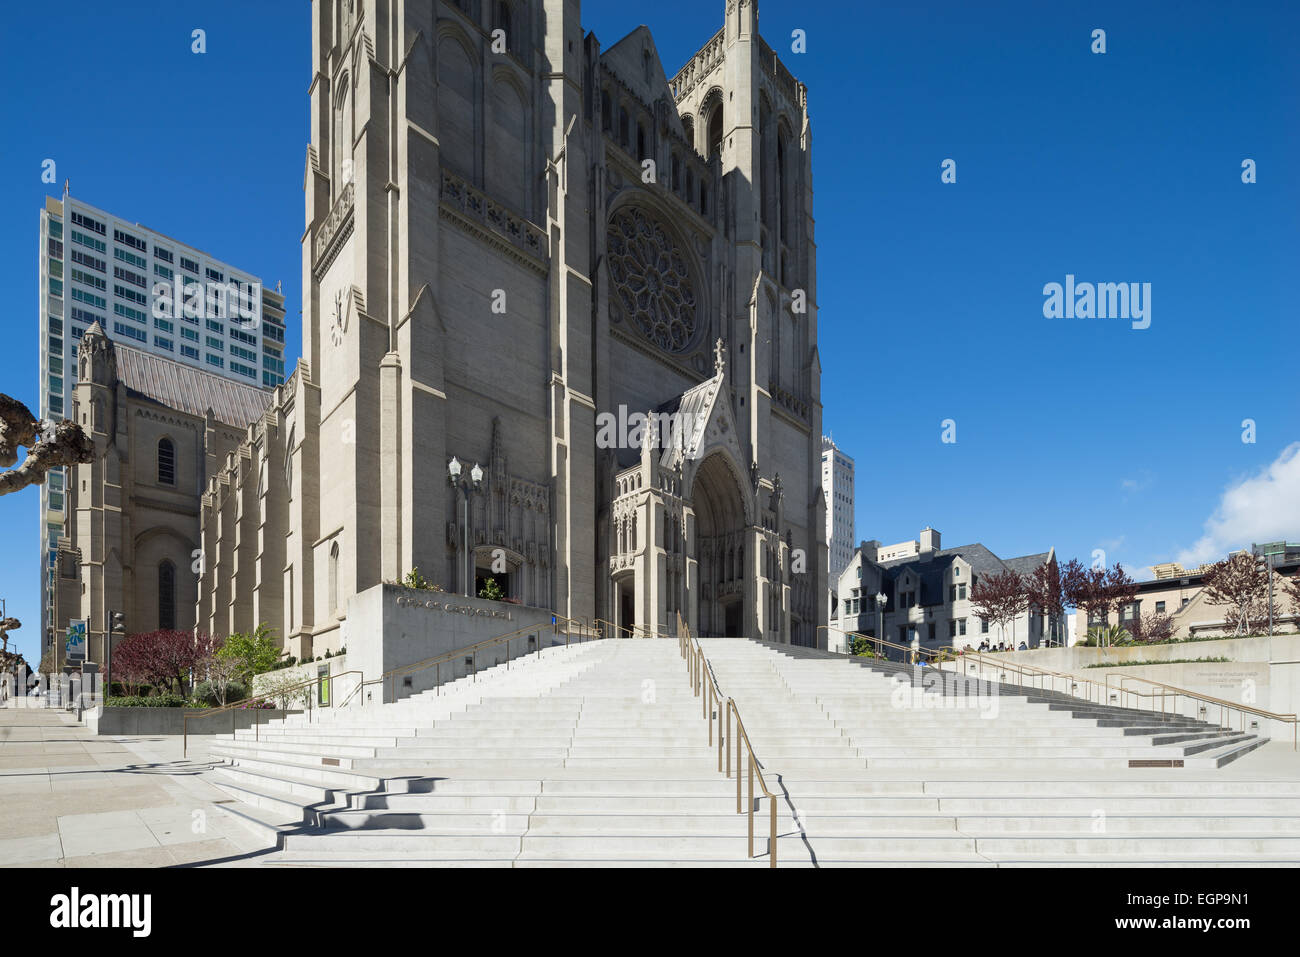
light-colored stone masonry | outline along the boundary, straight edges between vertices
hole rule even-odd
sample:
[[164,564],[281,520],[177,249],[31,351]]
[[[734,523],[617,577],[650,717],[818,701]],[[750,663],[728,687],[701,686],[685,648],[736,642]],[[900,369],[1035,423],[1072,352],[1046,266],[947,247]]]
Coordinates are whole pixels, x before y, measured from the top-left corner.
[[[825,507],[819,486],[821,413],[808,96],[758,35],[755,4],[718,3],[724,26],[674,78],[664,73],[649,29],[639,28],[606,50],[583,29],[577,0],[497,5],[406,1],[384,6],[313,4],[312,138],[305,160],[303,361],[203,497],[203,550],[220,561],[199,585],[199,625],[219,634],[263,620],[282,635],[289,654],[313,657],[347,643],[351,658],[380,636],[348,634],[349,599],[415,568],[449,592],[475,592],[488,575],[524,605],[662,631],[680,611],[700,634],[740,633],[811,645],[825,619]],[[628,435],[609,449],[596,441],[600,414],[686,408],[702,422],[700,442],[683,454],[642,448]],[[485,472],[466,505],[447,479],[452,456]],[[492,49],[496,27],[505,30],[507,50]]]

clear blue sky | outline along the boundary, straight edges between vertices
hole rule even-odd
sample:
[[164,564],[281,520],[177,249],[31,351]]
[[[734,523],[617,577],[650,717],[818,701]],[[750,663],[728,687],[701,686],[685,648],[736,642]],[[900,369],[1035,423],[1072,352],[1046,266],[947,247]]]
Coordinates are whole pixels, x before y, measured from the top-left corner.
[[[946,546],[979,540],[1005,556],[1047,549],[1087,559],[1095,547],[1136,568],[1178,557],[1205,557],[1252,540],[1300,538],[1296,267],[1300,264],[1300,5],[1290,2],[852,4],[761,0],[763,34],[811,92],[825,429],[857,460],[857,538],[913,538],[922,526],[940,529]],[[37,407],[37,215],[46,194],[58,192],[68,177],[76,197],[187,241],[270,281],[282,280],[288,298],[291,360],[299,349],[303,153],[307,142],[310,68],[308,3],[111,3],[12,4],[0,37],[3,116],[8,135],[0,156],[0,282],[10,291],[0,352],[0,389]],[[651,5],[586,4],[584,22],[607,48],[644,20],[651,27],[669,75],[720,27],[725,0],[663,0]],[[37,492],[0,498],[0,595],[27,625],[17,645],[33,661],[37,658]],[[1044,319],[1042,287],[1071,273],[1081,281],[1152,283],[1152,327],[1133,331],[1126,322]],[[57,161],[58,188],[40,183],[42,160]],[[190,30],[207,30],[208,53],[190,53]],[[940,162],[957,161],[957,184],[940,183]],[[1106,29],[1107,53],[1090,53],[1090,32]],[[792,29],[807,31],[807,53],[791,54]],[[1258,162],[1258,184],[1244,185],[1241,161]],[[956,444],[942,444],[941,421],[958,424]],[[1256,443],[1244,444],[1241,423],[1251,417]]]

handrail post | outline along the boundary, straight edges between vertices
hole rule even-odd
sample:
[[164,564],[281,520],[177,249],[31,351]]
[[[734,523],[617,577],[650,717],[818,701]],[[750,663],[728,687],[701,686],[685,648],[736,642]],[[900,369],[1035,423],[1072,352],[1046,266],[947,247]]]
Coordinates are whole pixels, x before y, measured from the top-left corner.
[[711,712],[712,706],[713,690],[711,685],[705,698],[705,715],[707,719],[708,733],[708,745],[712,748],[713,740],[713,721]]
[[749,858],[754,858],[754,848],[753,844],[754,834],[754,791],[753,787],[754,769],[752,749],[749,756],[748,776],[749,782],[749,800],[747,809],[748,823]]
[[730,764],[731,742],[731,699],[728,699],[726,710],[726,733],[725,738],[726,756],[726,760],[724,764],[726,775],[729,779],[731,773]]
[[770,868],[777,868],[777,812],[775,799],[769,795],[770,821]]
[[[737,790],[736,799],[736,809],[737,813],[742,813],[742,765],[741,743],[739,739],[736,744],[736,755],[737,759],[736,768],[736,786]],[[738,733],[740,729],[740,722],[738,714],[736,714]],[[733,709],[734,707],[734,698],[733,700]]]
[[717,717],[718,725],[718,771],[723,773],[724,767],[723,748],[724,744],[723,731],[723,726],[722,703],[720,697],[717,701],[718,707]]

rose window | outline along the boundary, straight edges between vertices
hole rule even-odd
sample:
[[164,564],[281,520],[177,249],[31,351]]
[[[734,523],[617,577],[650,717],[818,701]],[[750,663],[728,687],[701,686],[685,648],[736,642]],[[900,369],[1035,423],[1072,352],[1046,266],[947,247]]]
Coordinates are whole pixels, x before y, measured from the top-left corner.
[[639,209],[627,208],[616,214],[609,225],[607,254],[614,293],[611,309],[617,319],[623,317],[647,338],[665,351],[676,353],[687,351],[696,339],[695,296],[687,264],[662,227]]

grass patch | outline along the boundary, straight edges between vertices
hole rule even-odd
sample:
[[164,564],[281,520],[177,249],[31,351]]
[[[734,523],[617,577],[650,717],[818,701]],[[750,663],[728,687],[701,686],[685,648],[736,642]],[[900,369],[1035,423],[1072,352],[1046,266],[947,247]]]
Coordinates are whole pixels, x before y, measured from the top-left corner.
[[[1249,638],[1288,637],[1300,636],[1300,632],[1276,632],[1271,637],[1266,633],[1242,635],[1221,635],[1191,636],[1179,639],[1175,638],[1153,641],[1144,641],[1130,640],[1114,644],[1109,647],[1150,647],[1201,642],[1237,640]],[[1094,640],[1084,639],[1076,642],[1073,647],[1098,647]]]
[[1179,664],[1186,663],[1220,663],[1233,661],[1230,658],[1220,656],[1216,657],[1205,657],[1192,659],[1188,658],[1163,660],[1142,660],[1122,662],[1097,663],[1084,666],[1091,669],[1100,668],[1131,667],[1149,665]]

